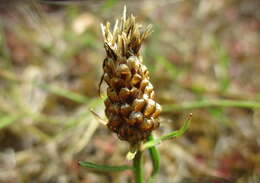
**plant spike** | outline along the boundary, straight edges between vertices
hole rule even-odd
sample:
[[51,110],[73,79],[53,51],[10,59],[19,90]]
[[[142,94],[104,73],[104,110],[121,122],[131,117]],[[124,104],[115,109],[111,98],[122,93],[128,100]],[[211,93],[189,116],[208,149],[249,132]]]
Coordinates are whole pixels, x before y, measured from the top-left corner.
[[117,134],[120,139],[129,142],[131,146],[136,146],[146,140],[153,130],[159,127],[159,122],[158,118],[161,111],[161,107],[155,100],[155,96],[153,86],[150,81],[149,73],[146,66],[143,64],[140,52],[141,45],[146,38],[151,34],[151,25],[147,27],[144,31],[141,31],[141,25],[136,23],[135,18],[133,15],[127,18],[126,13],[126,7],[124,7],[123,15],[119,20],[117,20],[112,30],[109,21],[105,25],[101,23],[101,29],[104,41],[104,47],[106,51],[106,58],[104,59],[103,66],[104,73],[101,80],[99,88],[103,80],[107,83],[107,98],[105,101],[105,113],[108,119],[107,127],[112,131]]

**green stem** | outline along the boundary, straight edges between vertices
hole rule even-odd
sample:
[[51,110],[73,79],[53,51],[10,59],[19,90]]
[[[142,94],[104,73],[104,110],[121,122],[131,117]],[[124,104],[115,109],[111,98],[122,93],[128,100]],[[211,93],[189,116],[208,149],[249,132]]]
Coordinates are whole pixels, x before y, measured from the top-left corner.
[[143,162],[143,153],[142,151],[138,151],[135,156],[134,160],[133,161],[133,170],[135,177],[135,183],[144,183],[144,177]]
[[[156,177],[159,172],[160,168],[160,154],[156,147],[157,146],[153,146],[149,148],[149,153],[151,157],[153,165],[153,169],[152,174],[149,180],[149,183],[153,183],[154,182]],[[148,141],[152,140],[153,141],[155,139],[153,135],[152,134],[148,137]]]
[[234,107],[253,108],[260,108],[260,102],[251,101],[247,101],[229,100],[224,99],[222,100],[204,100],[200,101],[188,102],[180,104],[175,104],[163,105],[163,111],[166,112],[170,112],[173,110],[178,111],[192,109],[210,107]]

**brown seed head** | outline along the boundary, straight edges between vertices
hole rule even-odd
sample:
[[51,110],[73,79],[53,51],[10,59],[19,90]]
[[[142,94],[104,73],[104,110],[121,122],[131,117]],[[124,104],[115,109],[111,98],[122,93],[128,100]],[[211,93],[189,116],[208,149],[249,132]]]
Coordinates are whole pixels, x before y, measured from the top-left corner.
[[149,72],[146,66],[142,62],[142,58],[140,54],[140,48],[142,43],[151,32],[151,26],[148,26],[143,32],[140,30],[141,26],[135,22],[135,18],[132,14],[130,18],[126,18],[126,12],[124,8],[124,12],[120,22],[117,19],[112,32],[110,29],[110,25],[109,21],[106,25],[101,24],[101,27],[104,40],[104,45],[107,55],[104,60],[103,67],[104,73],[101,82],[101,84],[103,79],[108,84],[107,93],[108,98],[105,101],[105,112],[108,119],[108,123],[107,125],[110,130],[116,133],[120,139],[128,141],[131,145],[135,145],[147,139],[147,138],[153,130],[159,127],[159,123],[158,118],[161,111],[160,105],[155,100],[154,89],[149,79]]

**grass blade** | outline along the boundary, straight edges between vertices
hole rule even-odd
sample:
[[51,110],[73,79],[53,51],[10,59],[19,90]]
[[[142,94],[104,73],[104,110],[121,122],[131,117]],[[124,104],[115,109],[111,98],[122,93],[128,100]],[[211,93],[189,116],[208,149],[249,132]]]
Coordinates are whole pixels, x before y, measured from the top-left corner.
[[4,128],[9,125],[16,121],[17,120],[22,116],[18,115],[15,115],[13,116],[4,116],[0,117],[0,131],[3,127]]
[[[156,176],[159,172],[160,168],[160,154],[156,147],[154,146],[153,146],[148,149],[149,151],[150,156],[152,160],[153,168],[152,174],[148,182],[151,183],[153,183],[155,180]],[[148,141],[153,140],[155,139],[153,135],[151,135],[148,137]]]
[[183,135],[189,127],[190,121],[191,123],[192,114],[190,114],[189,118],[186,120],[184,124],[179,130],[171,132],[171,133],[164,135],[156,139],[148,141],[149,142],[144,143],[143,147],[141,148],[144,150],[148,148],[150,148],[157,145],[161,143],[162,141],[167,140]]
[[180,104],[175,104],[163,105],[163,112],[170,112],[173,110],[177,111],[193,109],[209,107],[232,107],[251,108],[260,108],[260,102],[252,101],[246,101],[232,100],[223,99],[219,100],[204,100],[191,102],[187,102]]
[[113,166],[103,165],[99,165],[89,162],[84,162],[80,161],[79,164],[81,166],[86,168],[95,169],[96,171],[111,172],[121,171],[130,170],[133,168],[130,166],[125,165],[121,166]]
[[44,84],[46,85],[41,85],[40,87],[51,93],[55,94],[56,95],[64,97],[76,102],[80,103],[84,103],[89,100],[88,99],[88,98],[82,95],[68,90],[63,88],[51,85],[50,85]]

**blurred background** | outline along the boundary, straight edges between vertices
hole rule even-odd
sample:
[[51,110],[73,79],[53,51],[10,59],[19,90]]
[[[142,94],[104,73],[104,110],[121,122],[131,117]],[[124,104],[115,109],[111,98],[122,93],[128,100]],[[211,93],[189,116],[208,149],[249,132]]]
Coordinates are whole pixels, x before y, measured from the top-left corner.
[[[190,112],[194,114],[189,130],[181,137],[165,142],[158,147],[161,154],[162,164],[157,183],[260,183],[260,33],[260,2],[256,0],[158,0],[126,1],[113,0],[101,1],[88,0],[82,1],[46,0],[2,1],[0,3],[0,183],[133,183],[131,172],[111,173],[102,173],[79,167],[77,163],[79,160],[111,165],[131,164],[126,159],[128,144],[119,140],[103,126],[98,121],[90,112],[91,107],[105,120],[103,99],[98,96],[98,84],[102,74],[102,63],[105,56],[99,23],[108,21],[112,23],[122,15],[123,5],[127,5],[128,16],[131,12],[137,17],[137,21],[145,26],[152,23],[154,32],[142,47],[144,61],[149,69],[157,100],[163,107],[160,128],[154,133],[158,136],[179,129]],[[145,163],[146,174],[148,177],[153,167],[147,155]],[[105,96],[105,83],[102,87],[103,96]]]

